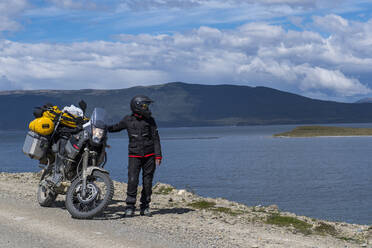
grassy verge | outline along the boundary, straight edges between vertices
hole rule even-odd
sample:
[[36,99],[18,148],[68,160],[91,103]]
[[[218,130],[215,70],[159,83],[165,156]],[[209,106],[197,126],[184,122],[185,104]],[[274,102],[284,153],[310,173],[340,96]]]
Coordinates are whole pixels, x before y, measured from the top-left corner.
[[306,137],[327,136],[372,136],[372,128],[359,128],[341,127],[319,126],[300,126],[288,132],[280,133],[278,134],[274,134],[274,137]]
[[228,214],[234,216],[239,215],[244,213],[243,211],[233,210],[231,208],[223,207],[216,207],[216,204],[217,203],[203,200],[199,201],[193,202],[187,205],[196,209],[202,209],[209,210],[216,213],[223,213]]
[[216,203],[203,200],[202,201],[198,201],[194,202],[188,204],[188,206],[198,209],[209,209],[213,208],[216,204]]
[[312,233],[311,229],[312,225],[296,218],[287,216],[282,216],[278,214],[273,214],[267,218],[266,223],[269,224],[285,227],[291,227],[291,226],[297,231],[306,235],[308,235]]

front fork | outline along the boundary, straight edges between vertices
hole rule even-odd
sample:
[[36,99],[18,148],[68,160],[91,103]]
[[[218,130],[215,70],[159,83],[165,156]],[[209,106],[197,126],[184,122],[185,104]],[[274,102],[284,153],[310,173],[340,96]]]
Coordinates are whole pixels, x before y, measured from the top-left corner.
[[82,180],[82,190],[81,194],[82,198],[84,198],[86,197],[87,181],[88,173],[87,171],[89,160],[90,155],[92,155],[92,166],[96,167],[96,158],[97,152],[93,151],[91,151],[87,148],[85,148],[84,151],[83,155]]

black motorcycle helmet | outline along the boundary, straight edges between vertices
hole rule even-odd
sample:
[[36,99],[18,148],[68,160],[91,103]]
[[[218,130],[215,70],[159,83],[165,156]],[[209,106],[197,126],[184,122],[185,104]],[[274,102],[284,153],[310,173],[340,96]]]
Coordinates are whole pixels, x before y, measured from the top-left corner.
[[154,102],[149,97],[142,95],[138,95],[134,97],[133,97],[130,104],[131,109],[133,113],[143,116],[143,117],[147,118],[151,117],[151,113],[152,114],[149,108],[149,105]]

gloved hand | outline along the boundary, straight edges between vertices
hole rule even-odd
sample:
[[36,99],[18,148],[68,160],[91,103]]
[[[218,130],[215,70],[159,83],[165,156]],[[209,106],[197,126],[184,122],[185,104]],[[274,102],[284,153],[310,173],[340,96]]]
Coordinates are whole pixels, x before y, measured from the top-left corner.
[[113,125],[109,125],[106,127],[108,132],[111,132],[113,127]]
[[158,159],[155,159],[156,166],[160,166],[162,160],[157,158]]

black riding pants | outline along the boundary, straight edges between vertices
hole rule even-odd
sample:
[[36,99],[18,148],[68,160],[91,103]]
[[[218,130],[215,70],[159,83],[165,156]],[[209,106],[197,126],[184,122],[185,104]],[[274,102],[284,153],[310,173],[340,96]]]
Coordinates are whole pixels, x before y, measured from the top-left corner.
[[149,207],[149,204],[151,200],[152,188],[152,183],[156,166],[154,156],[139,158],[135,157],[129,157],[128,170],[128,178],[127,195],[126,202],[128,207],[134,207],[135,203],[136,203],[137,189],[139,182],[139,175],[142,168],[142,176],[143,188],[141,194],[141,208],[145,208]]

